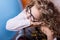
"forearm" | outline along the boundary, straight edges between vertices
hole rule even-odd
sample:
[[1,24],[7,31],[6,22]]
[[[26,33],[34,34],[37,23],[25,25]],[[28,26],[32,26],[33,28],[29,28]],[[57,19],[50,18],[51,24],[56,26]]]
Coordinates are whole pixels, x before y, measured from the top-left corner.
[[11,19],[7,21],[6,28],[8,30],[15,31],[19,31],[19,30],[27,27],[30,26],[30,21],[28,19],[22,20],[13,20]]

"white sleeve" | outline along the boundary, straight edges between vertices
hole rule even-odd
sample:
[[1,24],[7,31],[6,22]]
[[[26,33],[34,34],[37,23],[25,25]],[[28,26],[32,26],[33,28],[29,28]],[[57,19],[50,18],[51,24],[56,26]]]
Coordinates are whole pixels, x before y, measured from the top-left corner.
[[22,11],[20,14],[13,18],[7,21],[6,25],[6,29],[12,31],[18,31],[26,27],[30,26],[30,19],[29,21],[26,17],[26,14],[23,14],[26,12]]

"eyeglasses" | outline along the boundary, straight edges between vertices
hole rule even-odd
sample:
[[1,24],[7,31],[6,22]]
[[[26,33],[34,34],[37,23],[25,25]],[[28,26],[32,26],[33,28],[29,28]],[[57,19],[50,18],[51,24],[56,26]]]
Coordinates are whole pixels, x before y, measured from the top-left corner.
[[31,8],[28,8],[28,13],[31,15],[29,16],[33,18],[33,22],[37,22],[38,20],[34,17],[32,13]]

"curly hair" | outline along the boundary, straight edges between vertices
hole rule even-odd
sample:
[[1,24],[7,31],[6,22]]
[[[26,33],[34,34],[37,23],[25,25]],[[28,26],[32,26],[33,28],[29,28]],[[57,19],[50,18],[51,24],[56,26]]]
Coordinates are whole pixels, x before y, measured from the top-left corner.
[[27,12],[29,7],[29,9],[35,5],[37,5],[35,6],[39,9],[37,10],[41,10],[41,11],[42,17],[41,15],[40,21],[43,21],[47,24],[45,25],[49,25],[47,26],[52,30],[53,30],[55,36],[60,36],[60,21],[58,21],[60,17],[60,13],[59,12],[52,2],[48,0],[31,0],[31,2],[27,5],[26,10]]

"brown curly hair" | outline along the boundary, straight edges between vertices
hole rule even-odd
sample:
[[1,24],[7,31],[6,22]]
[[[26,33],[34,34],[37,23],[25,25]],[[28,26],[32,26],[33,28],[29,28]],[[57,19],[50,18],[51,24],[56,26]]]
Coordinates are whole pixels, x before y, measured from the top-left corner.
[[59,22],[60,15],[59,11],[57,9],[51,1],[47,0],[31,0],[31,2],[27,5],[26,10],[27,12],[29,7],[29,9],[35,5],[37,5],[35,6],[39,9],[37,10],[41,10],[42,15],[40,19],[40,21],[44,21],[48,26],[52,31],[53,29],[54,35],[55,36],[60,36],[60,20]]

